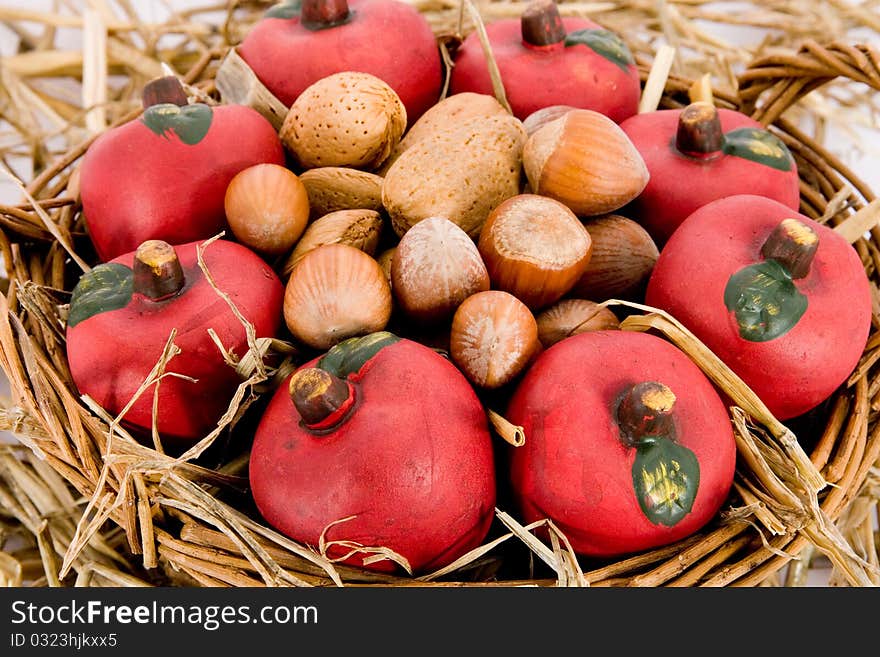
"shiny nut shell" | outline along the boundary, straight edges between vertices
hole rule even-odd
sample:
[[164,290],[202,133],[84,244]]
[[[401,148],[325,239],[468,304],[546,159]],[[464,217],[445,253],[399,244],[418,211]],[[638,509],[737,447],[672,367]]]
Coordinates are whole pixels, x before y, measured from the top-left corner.
[[536,321],[530,310],[514,296],[504,291],[490,290],[472,295],[459,306],[454,315],[450,335],[450,355],[452,359],[470,381],[478,387],[490,389],[500,387],[512,381],[528,364],[541,347],[538,337]]
[[613,298],[631,299],[640,295],[659,256],[658,248],[646,229],[633,220],[619,215],[608,215],[585,221],[584,225],[593,240],[593,251],[584,273],[571,290],[572,295],[596,301],[602,301]]
[[561,298],[580,278],[591,257],[591,238],[579,219],[566,205],[549,198],[532,194],[520,194],[504,201],[491,212],[480,235],[478,247],[489,273],[493,288],[510,292],[532,309],[543,307]]
[[225,193],[224,206],[229,227],[236,238],[245,245],[262,254],[275,256],[288,253],[306,228],[310,211],[307,191],[297,175],[285,167],[272,163],[262,163],[243,169],[232,178]]
[[294,337],[314,349],[325,350],[347,338],[384,330],[390,318],[392,301],[390,289],[382,269],[372,257],[353,247],[339,244],[327,244],[311,251],[303,258],[286,283],[283,310],[285,322]]
[[604,330],[613,330],[619,328],[619,321],[616,315],[609,309],[589,300],[574,298],[559,300],[539,313],[535,318],[538,326],[538,336],[544,348],[548,348],[554,344],[570,336],[589,331]]
[[523,125],[529,137],[541,127],[554,120],[563,116],[569,111],[578,108],[568,105],[552,105],[540,109],[533,112],[523,120]]
[[592,110],[579,109],[566,112],[562,117],[545,124],[529,137],[523,151],[523,164],[531,189],[535,193],[553,198],[565,204],[580,216],[593,216],[613,212],[637,197],[647,185],[649,173],[642,156],[619,126],[606,116]]

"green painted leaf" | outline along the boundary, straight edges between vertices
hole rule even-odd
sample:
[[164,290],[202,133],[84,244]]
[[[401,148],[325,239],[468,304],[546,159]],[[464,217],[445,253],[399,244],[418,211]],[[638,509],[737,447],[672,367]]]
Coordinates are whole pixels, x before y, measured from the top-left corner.
[[733,130],[724,135],[722,149],[724,153],[752,161],[783,171],[791,171],[794,164],[793,158],[788,148],[777,136],[767,130],[746,127]]
[[181,107],[170,103],[164,103],[149,107],[144,112],[142,120],[149,129],[158,135],[167,138],[169,131],[175,133],[184,144],[195,145],[203,139],[209,130],[213,116],[213,111],[210,106],[200,103],[195,103]]
[[799,321],[807,308],[808,300],[795,286],[788,270],[776,260],[768,260],[744,268],[732,276],[727,283],[724,294],[724,303],[728,310],[734,312],[741,337],[752,342],[765,342],[784,335]]
[[264,17],[267,18],[277,18],[288,19],[300,16],[302,1],[300,0],[290,0],[275,5],[265,12]]
[[566,47],[577,45],[585,45],[601,56],[611,61],[625,71],[635,62],[631,52],[623,40],[616,33],[603,29],[592,29],[588,28],[573,32],[567,35],[564,42]]
[[341,342],[330,349],[317,363],[317,367],[342,378],[359,371],[363,365],[383,348],[397,342],[400,338],[390,332],[380,331],[365,336],[350,338]]
[[699,461],[691,450],[676,443],[668,438],[660,438],[655,440],[643,441],[638,447],[632,470],[633,482],[637,498],[644,514],[653,523],[673,527],[691,511],[699,487],[700,477]]
[[72,293],[67,323],[70,328],[97,314],[125,307],[133,296],[133,272],[129,267],[116,263],[104,263],[95,267],[80,278]]

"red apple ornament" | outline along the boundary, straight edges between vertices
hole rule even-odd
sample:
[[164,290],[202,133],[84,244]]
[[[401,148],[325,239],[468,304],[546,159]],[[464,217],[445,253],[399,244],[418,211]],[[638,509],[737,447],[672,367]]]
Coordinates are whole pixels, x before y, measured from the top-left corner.
[[426,18],[414,7],[398,0],[303,0],[283,3],[270,10],[254,27],[238,47],[238,52],[264,85],[288,108],[304,90],[317,81],[334,73],[353,71],[372,74],[386,82],[398,95],[406,108],[408,124],[412,124],[439,99],[442,87],[443,68],[436,38]]
[[[244,326],[227,303],[210,284],[199,265],[197,250],[202,242],[174,246],[153,239],[142,244],[136,252],[125,254],[84,274],[73,291],[67,325],[67,353],[71,374],[79,392],[90,396],[114,417],[125,408],[159,361],[173,330],[177,332],[173,342],[182,350],[167,363],[166,371],[189,377],[167,376],[159,383],[157,427],[161,436],[182,447],[210,433],[225,412],[241,379],[224,358],[208,331],[212,328],[223,347],[241,358],[249,349]],[[254,325],[256,337],[275,337],[280,324],[283,288],[277,276],[259,256],[240,244],[218,239],[204,247],[203,260],[218,289],[228,295],[243,316]],[[145,391],[125,414],[122,423],[139,435],[149,435],[152,425],[154,387]]]
[[284,164],[283,147],[272,125],[253,109],[239,105],[210,106],[202,103],[188,103],[182,86],[173,76],[152,81],[143,92],[145,111],[141,117],[105,132],[87,150],[80,169],[83,212],[89,234],[99,257],[104,262],[133,251],[144,241],[155,239],[180,244],[212,237],[227,228],[224,206],[226,187],[239,171],[259,163]]
[[636,115],[621,123],[621,127],[641,154],[649,171],[650,178],[646,188],[623,212],[645,227],[658,246],[662,246],[685,218],[702,206],[716,199],[737,194],[756,194],[778,201],[796,213],[800,203],[799,178],[795,162],[784,143],[755,120],[737,111],[717,108],[710,102],[698,101],[681,110],[659,110]]
[[781,203],[757,195],[738,195],[708,203],[685,220],[662,250],[649,279],[645,302],[670,313],[685,325],[751,387],[776,417],[782,420],[801,415],[827,399],[851,374],[864,350],[871,325],[871,296],[869,283],[857,251],[835,231],[797,213]]
[[303,365],[274,395],[257,428],[250,460],[250,480],[256,504],[268,523],[293,539],[317,547],[323,535],[329,557],[374,570],[396,570],[395,562],[386,558],[370,562],[375,552],[352,550],[356,546],[389,549],[406,559],[413,572],[429,571],[448,564],[482,542],[494,517],[495,483],[493,452],[486,415],[473,389],[458,369],[434,350],[384,331],[339,343],[321,357]]
[[[486,24],[486,30],[511,109],[516,117],[523,120],[536,111],[550,106],[563,105],[600,112],[618,123],[637,113],[641,90],[639,73],[629,50],[620,37],[585,18],[562,18],[553,0],[538,0],[527,7],[519,19],[503,19]],[[456,52],[450,80],[450,93],[471,92],[494,94],[486,58],[478,34],[475,30],[466,37]]]
[[663,339],[650,334],[613,330],[576,334],[550,347],[537,358],[515,390],[508,406],[507,419],[524,428],[525,443],[511,451],[510,474],[513,491],[526,523],[548,518],[565,534],[577,554],[598,557],[620,556],[673,543],[699,530],[715,516],[726,499],[733,481],[736,452],[735,442],[727,409],[709,379],[682,351]]

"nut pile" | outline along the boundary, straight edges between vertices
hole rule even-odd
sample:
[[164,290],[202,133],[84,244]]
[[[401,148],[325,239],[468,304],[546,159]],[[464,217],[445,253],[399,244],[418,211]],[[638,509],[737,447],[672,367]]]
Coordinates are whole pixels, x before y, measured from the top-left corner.
[[[555,116],[543,111],[542,125],[529,134],[522,121],[509,114],[493,96],[465,91],[440,100],[409,127],[405,110],[393,90],[380,79],[365,73],[342,72],[320,79],[299,96],[290,109],[279,135],[294,160],[289,186],[302,185],[309,197],[308,226],[300,228],[302,209],[290,213],[291,226],[276,223],[277,237],[271,237],[272,209],[251,207],[251,223],[262,227],[259,239],[238,230],[236,237],[254,249],[278,257],[279,251],[267,251],[259,240],[282,242],[299,229],[300,235],[281,255],[281,274],[286,282],[284,319],[295,341],[316,349],[326,349],[346,339],[386,328],[445,350],[474,385],[494,389],[513,381],[541,348],[587,328],[616,326],[615,313],[596,304],[611,298],[639,298],[659,251],[639,223],[615,213],[641,193],[649,176],[640,155],[618,125],[597,111],[557,107]],[[294,193],[280,186],[262,194],[273,203]]]

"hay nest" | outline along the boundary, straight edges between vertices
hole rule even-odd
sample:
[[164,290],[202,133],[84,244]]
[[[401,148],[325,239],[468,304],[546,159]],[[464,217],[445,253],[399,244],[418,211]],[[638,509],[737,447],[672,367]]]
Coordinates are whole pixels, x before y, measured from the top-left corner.
[[[246,484],[247,444],[227,439],[255,400],[271,391],[297,361],[297,347],[277,340],[259,342],[235,364],[243,383],[218,428],[181,457],[138,442],[112,417],[73,387],[65,358],[64,327],[69,294],[80,273],[95,264],[83,225],[74,174],[77,162],[100,131],[138,116],[141,86],[170,70],[201,100],[222,102],[215,78],[222,61],[271,3],[230,1],[173,13],[160,23],[146,23],[128,0],[114,0],[94,9],[46,13],[0,7],[0,20],[19,37],[19,51],[0,60],[0,168],[21,202],[0,207],[0,247],[5,273],[0,305],[0,361],[12,391],[0,410],[0,428],[14,433],[20,444],[0,449],[0,577],[14,585],[157,585],[212,586],[312,585],[479,586],[489,585],[694,586],[803,585],[810,562],[821,557],[833,566],[832,584],[866,586],[880,583],[877,533],[880,384],[880,233],[877,203],[870,188],[822,143],[829,125],[845,134],[855,126],[871,126],[880,87],[880,56],[863,39],[880,29],[874,3],[766,1],[732,15],[721,4],[700,1],[560,2],[562,14],[588,16],[621,34],[635,53],[647,92],[654,89],[659,107],[682,107],[694,83],[709,73],[718,106],[742,109],[773,129],[791,149],[801,174],[802,213],[833,226],[854,244],[871,281],[875,302],[872,332],[862,359],[846,384],[804,423],[780,424],[728,368],[670,316],[649,307],[632,307],[622,329],[660,332],[683,349],[736,402],[730,413],[738,444],[738,470],[731,499],[714,523],[682,542],[616,562],[578,559],[551,527],[549,545],[500,507],[487,543],[441,571],[415,578],[371,573],[334,563],[319,549],[297,544],[267,527],[249,504]],[[523,2],[412,1],[430,22],[441,43],[451,47],[482,20],[519,15]],[[718,37],[712,23],[738,30],[761,28],[761,39],[745,45]],[[81,33],[83,49],[67,51],[59,45],[70,30]],[[263,359],[269,351],[280,356],[270,368]]]

